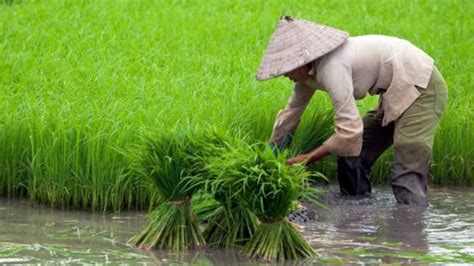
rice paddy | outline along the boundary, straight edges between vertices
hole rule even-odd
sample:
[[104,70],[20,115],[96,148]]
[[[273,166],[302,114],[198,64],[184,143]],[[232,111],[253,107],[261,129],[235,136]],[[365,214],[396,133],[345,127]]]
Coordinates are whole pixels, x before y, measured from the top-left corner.
[[[473,110],[474,62],[471,58],[474,23],[474,4],[470,1],[453,0],[445,1],[283,1],[124,1],[70,1],[0,0],[0,151],[0,196],[25,199],[58,208],[99,211],[150,210],[150,220],[171,213],[195,229],[185,233],[165,227],[159,229],[174,232],[185,241],[170,244],[169,239],[146,241],[148,246],[164,244],[177,249],[202,246],[207,241],[218,246],[244,245],[254,230],[260,230],[256,218],[265,223],[266,211],[242,200],[209,191],[201,176],[214,177],[210,146],[225,143],[230,147],[265,143],[269,138],[276,113],[283,108],[292,89],[291,82],[282,78],[260,83],[255,82],[255,71],[278,17],[285,14],[318,22],[348,31],[351,35],[382,34],[405,38],[424,50],[434,58],[449,87],[449,103],[440,123],[435,139],[430,184],[435,185],[474,185],[474,114]],[[328,95],[317,91],[304,115],[287,155],[307,151],[322,143],[332,132],[332,108]],[[372,182],[385,184],[389,178],[392,155],[389,150],[378,162],[372,172]],[[330,157],[310,167],[315,175],[335,180],[335,157]],[[247,226],[228,234],[234,226],[211,222],[218,217],[234,217]],[[169,147],[148,158],[142,149],[147,142]],[[376,107],[377,97],[371,97],[357,103],[361,114]],[[279,207],[278,222],[288,213],[290,203],[301,195],[295,194]],[[201,193],[209,193],[214,205],[191,204],[192,198],[201,198]],[[156,171],[169,172],[169,184],[157,183],[158,178],[150,179]],[[182,155],[181,165],[166,164],[165,159]],[[163,160],[164,169],[149,169],[139,163],[158,164]],[[204,220],[211,226],[202,236],[198,224]],[[248,207],[242,213],[234,212],[237,203]],[[9,247],[5,252],[15,254],[22,246]],[[307,255],[315,253],[310,247],[304,247]],[[181,134],[187,134],[184,141],[175,141]],[[139,244],[146,238],[136,238],[135,244]],[[284,252],[269,258],[285,257]],[[229,165],[238,161],[227,157]],[[246,247],[251,256],[256,249]],[[294,228],[286,226],[284,230],[293,232]]]
[[[353,35],[370,34],[386,34],[408,39],[434,57],[449,86],[449,104],[440,124],[435,140],[431,184],[472,184],[474,176],[472,159],[474,150],[472,93],[474,66],[470,56],[473,24],[472,1],[442,1],[424,2],[402,1],[347,1],[313,1],[302,3],[295,1],[248,1],[244,3],[229,1],[118,1],[4,1],[0,6],[0,106],[0,195],[25,197],[57,207],[71,207],[98,210],[116,210],[147,207],[157,201],[153,189],[127,174],[129,166],[122,153],[139,142],[140,137],[146,133],[158,131],[165,132],[171,128],[195,130],[205,124],[246,135],[249,143],[268,140],[277,110],[284,106],[292,88],[291,83],[283,78],[257,84],[254,78],[260,57],[277,19],[282,14],[289,14],[345,29]],[[326,94],[317,92],[303,118],[295,140],[304,151],[323,141],[332,131],[331,105]],[[382,183],[388,180],[391,155],[389,151],[379,162],[373,172],[373,180]],[[334,158],[330,158],[314,166],[331,179],[335,176]],[[374,107],[377,99],[371,98],[359,103],[361,114]]]

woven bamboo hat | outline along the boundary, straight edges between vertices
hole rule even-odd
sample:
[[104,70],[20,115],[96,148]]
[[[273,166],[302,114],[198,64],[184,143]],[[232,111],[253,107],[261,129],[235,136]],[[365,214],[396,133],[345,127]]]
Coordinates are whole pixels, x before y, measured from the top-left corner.
[[256,76],[257,80],[267,80],[287,73],[294,69],[309,63],[333,50],[342,44],[349,37],[348,33],[337,29],[307,21],[298,19],[294,19],[288,16],[281,17],[271,38],[262,60]]

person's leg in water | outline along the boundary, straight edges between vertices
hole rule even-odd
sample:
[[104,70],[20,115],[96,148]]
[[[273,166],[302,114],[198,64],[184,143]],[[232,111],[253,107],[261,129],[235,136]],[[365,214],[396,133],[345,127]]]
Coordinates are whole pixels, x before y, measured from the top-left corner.
[[435,131],[441,115],[445,107],[447,100],[447,88],[445,82],[436,67],[435,67],[429,83],[426,89],[418,88],[421,94],[417,100],[409,107],[395,123],[394,138],[394,160],[391,175],[391,183],[394,195],[398,203],[422,206],[428,206],[427,193],[427,189],[429,166],[432,153],[432,148]]
[[[388,126],[382,127],[383,114],[379,113],[375,110],[368,112],[363,119],[364,128],[363,139],[363,145],[361,155],[356,157],[338,157],[338,179],[341,193],[345,195],[362,195],[371,193],[370,174],[371,168],[375,162],[393,143],[394,123],[390,123]],[[293,222],[303,222],[312,221],[314,214],[301,208],[298,211],[289,215],[289,220]]]
[[383,114],[374,110],[368,112],[363,119],[364,129],[362,150],[360,156],[350,157],[338,157],[337,163],[338,171],[338,179],[341,193],[345,195],[352,195],[350,196],[369,194],[371,191],[370,176],[370,171],[372,166],[382,153],[392,145],[393,141],[394,124],[392,123],[382,128]]

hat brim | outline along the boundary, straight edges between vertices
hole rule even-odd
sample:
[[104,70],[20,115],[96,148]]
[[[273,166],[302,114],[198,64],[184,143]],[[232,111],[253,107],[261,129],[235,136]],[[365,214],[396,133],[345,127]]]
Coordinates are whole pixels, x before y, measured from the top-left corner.
[[332,51],[344,43],[350,35],[347,32],[326,26],[303,20],[290,20],[282,19],[279,22],[270,40],[256,75],[256,80],[266,80],[280,76],[311,62]]

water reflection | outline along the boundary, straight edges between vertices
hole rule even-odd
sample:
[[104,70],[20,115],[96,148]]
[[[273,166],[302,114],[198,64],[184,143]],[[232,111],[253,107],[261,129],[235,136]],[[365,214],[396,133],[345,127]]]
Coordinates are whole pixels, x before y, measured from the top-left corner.
[[205,253],[205,250],[176,251],[157,250],[153,251],[149,251],[149,255],[153,260],[155,264],[178,265],[188,264],[197,265],[211,265],[211,263],[208,259]]
[[[310,207],[316,214],[314,222],[303,225],[305,236],[320,255],[303,262],[285,262],[278,265],[302,265],[312,263],[434,263],[474,263],[474,189],[431,189],[430,194],[431,207],[420,211],[396,203],[389,189],[378,189],[369,197],[357,199],[339,196],[336,187],[331,187],[329,192],[320,199],[330,210]],[[142,212],[124,212],[120,214],[106,214],[77,211],[62,211],[39,206],[32,207],[26,202],[0,200],[0,263],[37,263],[41,262],[68,263],[135,263],[139,262],[162,265],[181,265],[185,264],[202,265],[268,265],[249,260],[241,255],[240,249],[205,249],[187,252],[175,252],[163,250],[153,251],[144,251],[128,246],[125,241],[144,226],[146,213]]]
[[424,217],[428,209],[420,209],[409,207],[410,206],[396,204],[391,210],[380,226],[379,233],[380,236],[386,238],[386,241],[390,243],[401,243],[404,247],[405,250],[426,253],[429,251],[427,239],[427,234],[425,230],[426,226]]

